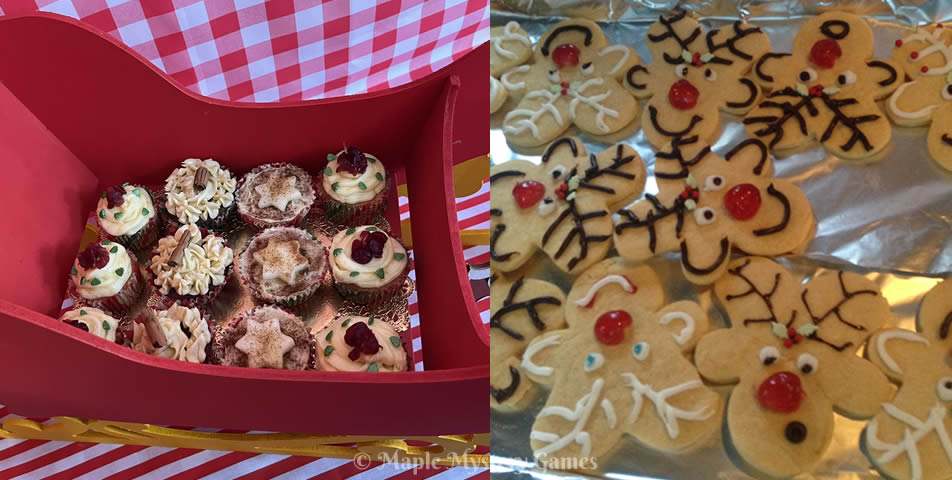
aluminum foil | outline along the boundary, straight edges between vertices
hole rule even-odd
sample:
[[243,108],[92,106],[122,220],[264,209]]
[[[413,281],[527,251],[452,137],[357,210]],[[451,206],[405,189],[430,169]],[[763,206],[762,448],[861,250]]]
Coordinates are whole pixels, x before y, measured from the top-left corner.
[[[859,272],[877,283],[893,308],[894,320],[889,325],[912,329],[920,298],[942,278],[952,275],[952,175],[938,167],[929,157],[925,140],[926,128],[894,128],[892,143],[876,163],[864,164],[844,161],[830,155],[820,146],[774,160],[775,176],[787,178],[799,186],[809,198],[818,222],[816,235],[803,254],[783,260],[798,275],[810,277],[828,268]],[[645,63],[652,59],[644,43],[645,33],[658,15],[678,5],[696,12],[704,28],[716,28],[742,17],[755,22],[769,34],[772,51],[788,52],[805,17],[834,6],[867,15],[875,34],[875,56],[889,59],[894,41],[908,33],[912,26],[938,21],[952,21],[952,1],[902,2],[856,1],[849,2],[761,1],[679,3],[608,0],[492,0],[492,27],[516,19],[535,42],[560,17],[580,16],[600,21],[610,42],[633,46]],[[648,478],[750,478],[736,467],[720,438],[691,455],[674,457],[648,449],[629,437],[595,469],[580,474],[621,479]],[[501,478],[581,476],[579,473],[540,470],[533,461],[528,438],[534,418],[545,402],[546,392],[537,387],[535,400],[526,410],[512,414],[492,413],[492,472]],[[814,472],[801,478],[879,478],[858,448],[859,433],[866,423],[837,416],[833,442]],[[726,325],[720,307],[713,305],[709,288],[698,288],[685,281],[675,254],[649,261],[664,281],[668,300],[695,299],[707,307],[716,327]],[[511,102],[491,117],[490,146],[492,164],[519,158],[538,163],[542,149],[515,151],[507,144],[500,127],[506,112],[512,108]],[[712,149],[722,155],[747,137],[739,118],[722,114],[723,133]],[[644,193],[658,193],[653,173],[654,153],[640,130],[620,142],[631,144],[641,156],[650,173]],[[527,275],[552,281],[567,291],[573,281],[540,256],[537,263],[527,268]],[[574,128],[565,134],[580,136],[589,152],[598,152],[611,145],[580,134]],[[731,387],[719,387],[725,396]]]

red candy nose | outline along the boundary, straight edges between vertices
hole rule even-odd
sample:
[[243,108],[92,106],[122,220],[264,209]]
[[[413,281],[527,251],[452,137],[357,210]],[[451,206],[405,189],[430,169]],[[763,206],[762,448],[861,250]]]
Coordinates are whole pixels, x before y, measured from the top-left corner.
[[757,389],[756,394],[759,402],[762,407],[780,413],[793,413],[798,409],[803,398],[804,394],[799,377],[795,373],[783,371],[775,373],[766,379]]
[[730,189],[726,194],[724,198],[725,207],[733,218],[737,220],[747,220],[755,216],[761,205],[761,196],[758,188],[751,184],[740,184]]
[[528,180],[517,184],[513,187],[512,194],[519,207],[523,209],[530,208],[541,200],[545,194],[545,189],[544,185],[536,181]]
[[669,102],[676,108],[682,110],[687,110],[693,108],[697,102],[699,94],[698,90],[688,80],[682,79],[674,83],[669,90]]
[[577,66],[579,63],[579,50],[574,44],[562,44],[555,48],[551,57],[553,61],[559,69],[570,66]]
[[836,61],[842,54],[842,52],[837,42],[829,37],[815,42],[811,49],[809,57],[811,62],[816,66],[823,69],[828,69],[833,67]]
[[607,345],[616,345],[620,343],[624,340],[625,330],[632,322],[631,316],[625,311],[616,310],[601,315],[597,320],[594,328],[594,332],[597,340],[601,343]]

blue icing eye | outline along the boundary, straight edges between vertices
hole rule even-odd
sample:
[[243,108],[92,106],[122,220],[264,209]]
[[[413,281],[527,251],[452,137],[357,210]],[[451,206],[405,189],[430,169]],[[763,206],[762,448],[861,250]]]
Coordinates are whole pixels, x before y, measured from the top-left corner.
[[585,372],[590,372],[596,370],[601,367],[604,362],[604,356],[598,353],[589,353],[585,359],[584,368],[583,366]]
[[638,360],[644,360],[648,355],[650,350],[650,346],[645,342],[639,342],[632,347],[632,353],[634,358]]

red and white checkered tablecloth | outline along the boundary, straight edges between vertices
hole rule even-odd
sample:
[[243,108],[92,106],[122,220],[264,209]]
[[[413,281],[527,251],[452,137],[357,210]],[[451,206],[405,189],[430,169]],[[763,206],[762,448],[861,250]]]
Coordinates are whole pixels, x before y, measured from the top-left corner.
[[[396,0],[383,2],[334,0],[326,2],[295,0],[1,0],[0,15],[13,15],[37,11],[53,12],[79,19],[125,43],[187,88],[210,97],[232,101],[267,102],[323,98],[374,91],[404,84],[449,64],[488,39],[489,15],[487,0]],[[373,464],[363,471],[350,460],[103,444],[0,439],[0,479],[180,479],[351,478],[366,479],[429,478],[443,480],[489,477],[485,469],[462,468],[413,470],[409,465]],[[488,229],[489,181],[476,194],[458,200],[459,220],[463,229]],[[410,300],[413,350],[421,350],[416,294]],[[466,248],[465,256],[469,264],[488,263],[488,247]],[[488,298],[478,301],[484,323],[488,322]],[[18,417],[0,404],[0,421]],[[401,219],[409,215],[406,199],[401,199]],[[424,369],[421,361],[414,368]]]

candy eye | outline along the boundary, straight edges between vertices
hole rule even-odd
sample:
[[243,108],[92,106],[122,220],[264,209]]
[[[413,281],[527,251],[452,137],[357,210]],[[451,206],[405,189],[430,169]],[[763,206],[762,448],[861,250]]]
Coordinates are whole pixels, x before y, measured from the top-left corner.
[[583,64],[581,68],[581,72],[585,75],[590,75],[594,72],[594,68],[593,63],[589,62],[584,64]]
[[952,84],[949,84],[944,87],[941,92],[941,95],[944,100],[952,100]]
[[838,76],[837,80],[838,84],[842,86],[846,86],[851,85],[856,82],[856,76],[854,72],[848,70],[843,72]]
[[802,82],[811,82],[817,80],[817,75],[816,71],[811,68],[806,68],[799,73],[799,80]]
[[594,371],[598,369],[603,365],[605,360],[603,355],[598,353],[589,353],[586,358],[583,368],[585,372],[590,372]]
[[705,225],[713,223],[716,219],[716,214],[711,207],[702,207],[694,210],[695,220],[698,225]]
[[550,214],[554,211],[555,207],[555,203],[553,199],[549,197],[545,197],[540,203],[538,209],[538,213],[542,216],[546,216]]
[[560,76],[558,70],[550,70],[547,72],[547,76],[550,82],[559,82],[560,80]]
[[717,76],[716,72],[709,68],[707,68],[704,73],[705,79],[712,82],[716,80]]
[[946,401],[952,400],[952,377],[946,377],[942,378],[938,380],[936,387],[938,396],[941,400]]
[[562,179],[567,169],[565,166],[560,165],[553,167],[550,171],[551,178],[555,181]]
[[637,360],[642,360],[646,359],[649,353],[650,347],[646,342],[639,342],[632,347],[632,351],[633,357]]
[[680,78],[684,78],[686,77],[688,73],[688,69],[687,65],[679,65],[675,67],[675,72],[676,76]]
[[723,177],[719,175],[713,175],[707,177],[704,182],[703,191],[719,191],[723,189],[726,183]]
[[763,365],[769,366],[776,362],[780,358],[779,352],[776,347],[772,346],[766,346],[761,349],[760,354],[760,360]]
[[806,375],[811,374],[816,372],[818,368],[818,360],[812,355],[808,353],[802,353],[797,359],[796,363],[797,367],[802,373]]

